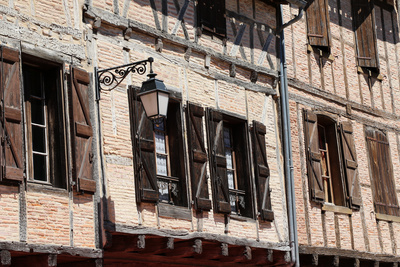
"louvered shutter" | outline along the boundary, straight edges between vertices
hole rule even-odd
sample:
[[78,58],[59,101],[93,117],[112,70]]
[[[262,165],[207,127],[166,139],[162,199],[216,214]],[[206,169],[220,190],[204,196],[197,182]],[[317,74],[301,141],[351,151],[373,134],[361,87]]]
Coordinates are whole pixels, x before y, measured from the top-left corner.
[[209,198],[207,179],[207,152],[205,147],[203,131],[203,124],[204,110],[202,107],[188,103],[187,109],[188,135],[189,156],[192,190],[192,194],[196,211],[197,210],[211,210],[211,201]]
[[1,83],[1,96],[3,100],[4,106],[1,111],[1,155],[0,157],[1,171],[0,179],[22,181],[24,177],[23,176],[23,150],[22,117],[21,91],[20,74],[20,65],[19,52],[15,50],[3,47],[1,49],[1,75],[0,79]]
[[347,187],[347,198],[349,202],[349,206],[352,208],[359,209],[362,203],[361,195],[358,176],[358,167],[355,147],[353,134],[353,130],[351,122],[343,122],[340,126],[340,130],[342,149],[344,170],[346,179]]
[[134,158],[134,164],[136,192],[136,196],[137,202],[157,202],[159,199],[159,192],[157,182],[155,156],[155,148],[153,132],[153,125],[151,120],[147,118],[146,114],[140,101],[136,99],[136,94],[134,87],[129,87],[128,94],[130,105],[130,118],[132,134],[131,132]]
[[222,114],[214,110],[208,109],[208,125],[209,149],[210,161],[211,177],[213,184],[214,208],[216,212],[223,213],[230,213],[231,209],[229,199],[227,175],[227,171],[226,169],[227,165],[225,156],[225,152],[223,140],[223,118]]
[[367,146],[369,154],[371,174],[374,188],[374,199],[375,211],[378,213],[396,216],[400,216],[400,210],[396,193],[395,188],[392,165],[390,157],[389,143],[384,133],[378,130],[368,127],[366,130]]
[[304,120],[306,153],[307,163],[307,168],[311,200],[318,202],[324,202],[324,196],[323,181],[321,167],[321,155],[319,149],[319,139],[318,132],[317,115],[309,110],[304,110]]
[[93,176],[93,159],[94,155],[92,149],[93,132],[90,118],[89,101],[89,90],[90,78],[87,72],[71,66],[71,72],[72,80],[69,94],[70,98],[70,114],[72,145],[73,179],[76,184],[77,191],[96,192],[96,182]]
[[274,214],[271,207],[270,189],[269,185],[270,179],[270,172],[267,160],[265,140],[266,130],[266,126],[253,120],[252,134],[253,140],[253,145],[255,177],[257,193],[258,209],[262,220],[270,221],[274,221]]
[[373,0],[352,0],[353,20],[356,39],[357,56],[357,60],[358,66],[362,67],[373,68],[378,68],[379,66],[376,43],[376,37],[374,15]]
[[327,4],[326,0],[313,0],[309,6],[306,11],[307,23],[307,27],[308,33],[307,33],[309,44],[314,46],[325,47],[330,47],[330,40],[329,17],[329,13],[327,9]]

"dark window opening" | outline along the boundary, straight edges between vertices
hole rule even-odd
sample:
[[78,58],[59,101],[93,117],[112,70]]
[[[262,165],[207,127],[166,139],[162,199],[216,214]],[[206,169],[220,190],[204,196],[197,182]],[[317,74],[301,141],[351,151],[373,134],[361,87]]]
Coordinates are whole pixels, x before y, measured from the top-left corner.
[[23,74],[23,81],[25,96],[25,114],[27,138],[27,167],[28,179],[32,181],[46,183],[62,188],[66,188],[65,161],[64,119],[62,107],[61,74],[61,67],[46,61],[39,61],[30,57],[25,57],[22,68]]
[[197,6],[197,24],[203,31],[212,33],[218,35],[222,37],[226,37],[226,29],[225,6],[225,0],[218,1],[208,0],[199,0]]

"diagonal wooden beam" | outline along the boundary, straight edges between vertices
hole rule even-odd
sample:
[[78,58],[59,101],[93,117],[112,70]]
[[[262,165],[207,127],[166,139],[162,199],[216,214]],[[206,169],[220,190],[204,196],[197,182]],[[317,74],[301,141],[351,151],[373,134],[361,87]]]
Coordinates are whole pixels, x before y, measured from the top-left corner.
[[231,20],[231,24],[232,30],[235,36],[235,41],[230,53],[230,56],[236,56],[238,50],[240,50],[241,55],[243,58],[243,59],[247,60],[247,58],[245,54],[244,49],[241,43],[242,43],[242,39],[247,25],[243,23],[240,26],[239,31],[237,31],[236,26],[233,20]]

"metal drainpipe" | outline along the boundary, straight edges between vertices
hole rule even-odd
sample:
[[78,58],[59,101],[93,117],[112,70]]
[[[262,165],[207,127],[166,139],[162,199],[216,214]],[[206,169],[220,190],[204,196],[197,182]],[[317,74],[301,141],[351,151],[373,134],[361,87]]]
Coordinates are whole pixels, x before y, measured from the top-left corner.
[[280,80],[280,89],[282,117],[284,157],[286,188],[288,211],[289,231],[289,235],[291,250],[291,259],[296,267],[300,266],[299,263],[299,255],[297,231],[294,183],[293,166],[291,140],[290,123],[290,115],[288,96],[287,67],[286,63],[285,48],[284,29],[299,20],[300,20],[303,15],[303,10],[304,6],[300,6],[298,15],[287,23],[283,24],[283,9],[281,4],[279,11],[280,13],[279,26],[277,30],[277,35],[280,34],[280,72],[279,76]]

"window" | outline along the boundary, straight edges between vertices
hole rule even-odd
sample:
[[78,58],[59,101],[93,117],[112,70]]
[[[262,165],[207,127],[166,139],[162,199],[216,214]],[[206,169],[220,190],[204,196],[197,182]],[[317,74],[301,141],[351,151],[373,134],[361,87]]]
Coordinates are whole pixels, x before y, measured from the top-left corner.
[[386,134],[380,130],[370,127],[366,127],[365,132],[370,165],[371,178],[374,190],[373,194],[374,198],[375,210],[377,213],[396,216],[400,216],[400,211],[397,199],[392,166],[389,147],[389,143]]
[[339,125],[332,119],[328,116],[322,115],[318,115],[308,110],[304,110],[305,124],[305,135],[307,162],[307,168],[311,200],[318,202],[353,208],[359,208],[361,204],[361,196],[358,181],[358,176],[356,154],[352,133],[352,126],[350,122],[344,122]]
[[66,188],[65,144],[64,131],[64,119],[62,111],[59,107],[62,107],[62,100],[60,79],[61,67],[44,61],[36,62],[24,58],[22,67],[23,75],[23,81],[25,96],[25,112],[27,143],[27,161],[28,179],[32,181],[52,184],[58,187]]
[[[47,184],[62,188],[67,188],[67,150],[65,116],[62,71],[62,65],[27,55],[22,55],[23,88],[25,99],[26,143],[27,153],[27,177],[29,181]],[[72,148],[72,169],[74,184],[78,191],[94,192],[96,187],[92,172],[93,155],[91,151],[92,130],[87,106],[89,101],[87,91],[88,91],[89,77],[86,72],[71,68],[70,104]]]
[[306,10],[307,26],[307,31],[308,43],[312,46],[314,46],[327,52],[329,52],[330,46],[330,30],[329,21],[328,0],[314,0],[309,3],[309,5]]
[[208,0],[199,0],[197,6],[197,25],[204,31],[209,32],[225,37],[226,35],[226,30],[225,7],[225,0],[218,1]]
[[254,217],[252,198],[252,189],[249,154],[249,150],[248,129],[246,121],[235,118],[231,116],[225,115],[217,111],[208,109],[208,136],[210,161],[211,177],[213,184],[214,208],[216,212],[235,214],[248,217]]
[[357,59],[357,63],[359,67],[364,67],[378,72],[379,64],[376,43],[375,21],[374,12],[374,7],[373,0],[352,0],[353,24],[356,39]]
[[168,108],[168,118],[154,124],[147,117],[140,101],[136,99],[136,93],[133,88],[129,88],[129,92],[132,133],[134,157],[134,166],[135,172],[137,199],[138,202],[161,202],[179,206],[188,206],[187,199],[185,167],[181,113],[181,103],[170,100]]
[[[2,79],[0,84],[3,91],[4,118],[0,116],[1,125],[0,134],[6,142],[0,144],[0,162],[1,166],[0,179],[5,180],[24,181],[24,171],[29,181],[61,188],[73,187],[82,192],[95,192],[96,184],[92,172],[93,155],[91,146],[92,138],[92,129],[90,121],[89,102],[89,74],[83,70],[79,70],[71,66],[68,91],[70,112],[70,127],[66,126],[65,107],[63,65],[45,60],[26,54],[21,55],[19,51],[5,47],[0,46],[1,58],[0,70]],[[66,130],[71,130],[71,147],[67,147],[66,136]],[[67,165],[67,156],[71,151],[72,166]],[[72,174],[72,184],[68,184],[68,173]],[[25,126],[21,123],[24,115]],[[22,58],[22,67],[20,67],[20,58]],[[24,103],[22,103],[22,95],[24,95]]]

